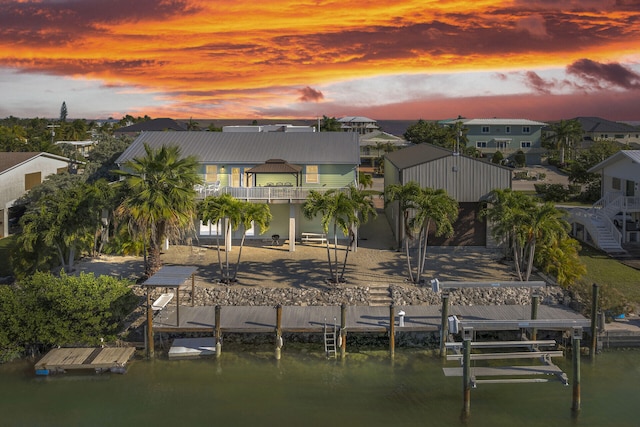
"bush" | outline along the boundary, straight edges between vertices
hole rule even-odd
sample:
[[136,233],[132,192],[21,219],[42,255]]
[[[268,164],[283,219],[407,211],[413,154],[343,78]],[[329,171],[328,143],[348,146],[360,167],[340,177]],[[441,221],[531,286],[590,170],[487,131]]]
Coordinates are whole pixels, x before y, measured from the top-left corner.
[[504,158],[503,154],[499,151],[496,151],[493,155],[491,161],[492,163],[497,164],[501,164],[501,163]]
[[526,157],[523,151],[519,150],[520,151],[516,152],[513,158],[515,163],[517,167],[521,167],[525,166],[526,162]]
[[544,201],[555,202],[564,202],[569,200],[570,193],[569,189],[565,188],[562,184],[533,184],[537,194],[541,195]]

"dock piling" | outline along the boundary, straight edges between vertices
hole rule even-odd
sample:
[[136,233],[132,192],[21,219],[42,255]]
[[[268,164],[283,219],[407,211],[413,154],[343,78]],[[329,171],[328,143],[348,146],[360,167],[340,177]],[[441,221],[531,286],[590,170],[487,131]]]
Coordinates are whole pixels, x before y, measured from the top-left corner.
[[[540,297],[538,294],[533,294],[531,297],[532,302],[531,309],[531,320],[537,320],[538,314],[538,309]],[[531,332],[531,337],[530,339],[534,341],[537,340],[537,329],[532,327]]]
[[147,358],[149,359],[154,357],[154,349],[153,326],[153,311],[151,307],[150,290],[147,286],[147,293],[146,297],[147,299],[146,303],[147,307],[147,333],[146,337],[147,341]]
[[281,349],[283,345],[282,332],[281,321],[282,323],[282,307],[279,303],[276,307],[276,337],[275,356],[276,360],[280,360],[281,356]]
[[448,293],[443,292],[441,297],[442,301],[440,339],[440,357],[445,359],[446,355],[446,351],[445,344],[447,339],[448,333],[448,317],[449,297]]
[[394,304],[390,304],[389,309],[390,309],[389,318],[389,337],[390,355],[392,359],[394,357],[395,349],[395,309]]
[[461,418],[465,421],[469,418],[470,414],[471,370],[470,362],[471,358],[471,342],[473,334],[473,328],[465,327],[463,330],[463,399],[463,409]]
[[215,335],[214,333],[215,338],[216,358],[219,358],[221,354],[221,306],[216,304],[215,309]]
[[598,333],[597,322],[598,315],[599,297],[599,287],[595,282],[592,286],[592,296],[591,319],[591,332],[590,353],[590,357],[593,361],[595,358],[597,347],[597,337]]
[[580,344],[582,333],[582,328],[573,328],[573,345],[572,349],[573,363],[573,383],[572,406],[572,412],[575,416],[581,411],[581,395],[580,384],[581,380],[580,375]]
[[346,327],[346,304],[342,303],[341,306],[341,316],[340,339],[340,347],[341,359],[345,360],[346,354],[346,340],[347,336]]

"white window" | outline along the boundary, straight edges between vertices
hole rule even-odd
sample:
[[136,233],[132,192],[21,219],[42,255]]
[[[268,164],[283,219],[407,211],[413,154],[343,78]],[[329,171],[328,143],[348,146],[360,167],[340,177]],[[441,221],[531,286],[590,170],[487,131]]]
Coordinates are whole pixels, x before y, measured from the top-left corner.
[[522,141],[521,144],[521,148],[530,148],[532,143],[529,141]]
[[482,126],[481,131],[483,134],[487,134],[490,133],[490,127],[488,126]]
[[511,126],[506,126],[505,128],[505,132],[506,134],[510,134],[511,132]]
[[214,182],[218,180],[218,174],[217,165],[206,165],[205,176],[205,182]]
[[486,148],[487,146],[487,142],[485,141],[477,141],[476,143],[476,147],[479,148]]
[[318,165],[307,165],[306,167],[306,171],[305,175],[306,183],[319,183]]
[[216,224],[212,224],[211,222],[204,223],[200,220],[199,233],[200,236],[222,236],[222,221],[220,221]]
[[525,134],[529,134],[531,131],[529,126],[523,126],[522,129],[522,133]]

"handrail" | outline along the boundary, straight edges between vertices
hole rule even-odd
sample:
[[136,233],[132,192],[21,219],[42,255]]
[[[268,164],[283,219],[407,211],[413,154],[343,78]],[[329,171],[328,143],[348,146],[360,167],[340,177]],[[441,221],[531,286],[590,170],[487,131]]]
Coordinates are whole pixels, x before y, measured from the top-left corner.
[[269,202],[273,200],[304,201],[307,198],[312,190],[324,193],[330,190],[339,191],[348,191],[348,187],[331,188],[329,187],[292,187],[288,186],[258,187],[234,187],[226,186],[219,189],[217,194],[228,194],[237,199],[248,201],[251,200],[260,200]]

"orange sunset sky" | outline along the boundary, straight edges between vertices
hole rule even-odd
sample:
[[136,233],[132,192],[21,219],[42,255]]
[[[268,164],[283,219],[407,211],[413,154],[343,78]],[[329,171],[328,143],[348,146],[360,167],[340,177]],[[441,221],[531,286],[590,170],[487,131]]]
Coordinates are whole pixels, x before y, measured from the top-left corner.
[[119,118],[125,114],[180,118],[314,118],[318,116],[362,115],[377,119],[439,119],[453,117],[496,117],[547,120],[585,116],[599,116],[615,120],[640,120],[640,0],[389,1],[157,0],[0,0],[0,117],[58,117],[61,103],[65,100],[71,118]]

